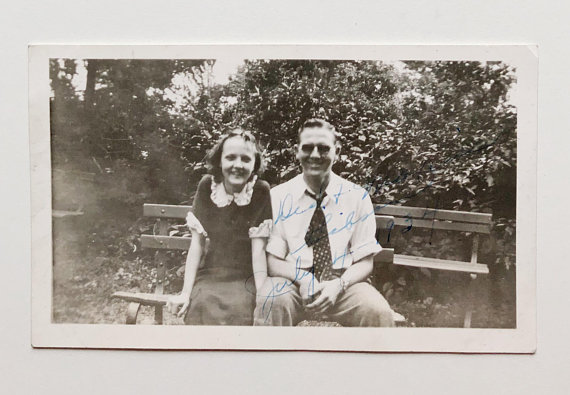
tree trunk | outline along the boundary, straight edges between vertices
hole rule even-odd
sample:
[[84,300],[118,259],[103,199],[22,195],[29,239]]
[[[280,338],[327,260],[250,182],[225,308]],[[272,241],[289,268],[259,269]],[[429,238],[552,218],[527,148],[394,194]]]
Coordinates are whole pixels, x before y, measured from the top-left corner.
[[85,92],[85,108],[86,112],[90,112],[91,108],[93,104],[93,99],[95,87],[97,68],[98,70],[98,61],[95,59],[87,60],[87,78]]
[[87,62],[87,77],[84,98],[84,114],[85,136],[86,134],[85,141],[89,154],[94,155],[97,150],[97,146],[100,140],[100,136],[97,136],[97,132],[95,126],[94,101],[94,96],[96,77],[99,65],[97,59],[89,59]]

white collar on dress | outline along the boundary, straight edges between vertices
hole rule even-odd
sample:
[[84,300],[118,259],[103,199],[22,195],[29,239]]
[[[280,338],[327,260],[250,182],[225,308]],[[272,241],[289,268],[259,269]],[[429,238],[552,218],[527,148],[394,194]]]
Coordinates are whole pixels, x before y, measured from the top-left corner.
[[244,187],[239,193],[229,194],[224,187],[223,182],[217,184],[212,178],[211,188],[211,192],[210,197],[213,203],[218,207],[225,207],[231,204],[232,201],[235,201],[236,205],[240,206],[244,206],[249,204],[251,200],[253,192],[253,188],[257,178],[255,175],[252,180],[247,183]]

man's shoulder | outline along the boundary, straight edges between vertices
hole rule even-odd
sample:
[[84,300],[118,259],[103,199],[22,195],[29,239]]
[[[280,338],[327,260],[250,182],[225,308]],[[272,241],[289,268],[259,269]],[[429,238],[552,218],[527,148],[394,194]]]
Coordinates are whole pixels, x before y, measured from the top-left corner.
[[303,177],[301,173],[293,178],[283,183],[277,185],[271,188],[271,196],[278,196],[296,191],[299,187],[299,179]]
[[362,186],[358,184],[344,178],[332,172],[331,181],[331,189],[340,191],[339,194],[353,197],[360,196],[360,199],[364,199],[368,197],[367,190]]
[[335,183],[334,182],[343,184],[344,186],[348,186],[355,190],[358,189],[363,189],[360,185],[340,176],[335,173],[331,173],[331,182]]

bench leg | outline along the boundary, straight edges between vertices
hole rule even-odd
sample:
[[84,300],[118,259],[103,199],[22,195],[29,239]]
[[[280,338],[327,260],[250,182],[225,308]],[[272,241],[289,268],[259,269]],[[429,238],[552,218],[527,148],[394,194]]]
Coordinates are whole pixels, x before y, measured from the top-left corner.
[[471,325],[472,311],[470,308],[466,313],[465,315],[464,322],[464,328],[470,328]]
[[155,324],[162,325],[163,323],[163,310],[162,306],[155,306]]
[[140,303],[132,302],[133,303],[129,303],[127,314],[126,324],[131,325],[135,325],[137,320],[138,313],[140,309],[141,304]]
[[477,275],[475,274],[470,274],[471,279],[468,287],[467,294],[468,300],[466,304],[466,312],[464,320],[464,328],[470,328],[471,326],[472,315],[474,303],[475,296],[475,286]]

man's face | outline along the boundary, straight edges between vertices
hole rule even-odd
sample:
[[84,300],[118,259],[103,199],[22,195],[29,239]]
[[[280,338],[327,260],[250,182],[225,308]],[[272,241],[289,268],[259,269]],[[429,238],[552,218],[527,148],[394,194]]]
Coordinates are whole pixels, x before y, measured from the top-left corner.
[[297,150],[296,156],[299,161],[305,175],[313,177],[320,177],[322,181],[330,174],[332,165],[336,158],[337,151],[335,145],[335,140],[331,131],[321,127],[305,128],[300,135],[300,141]]

